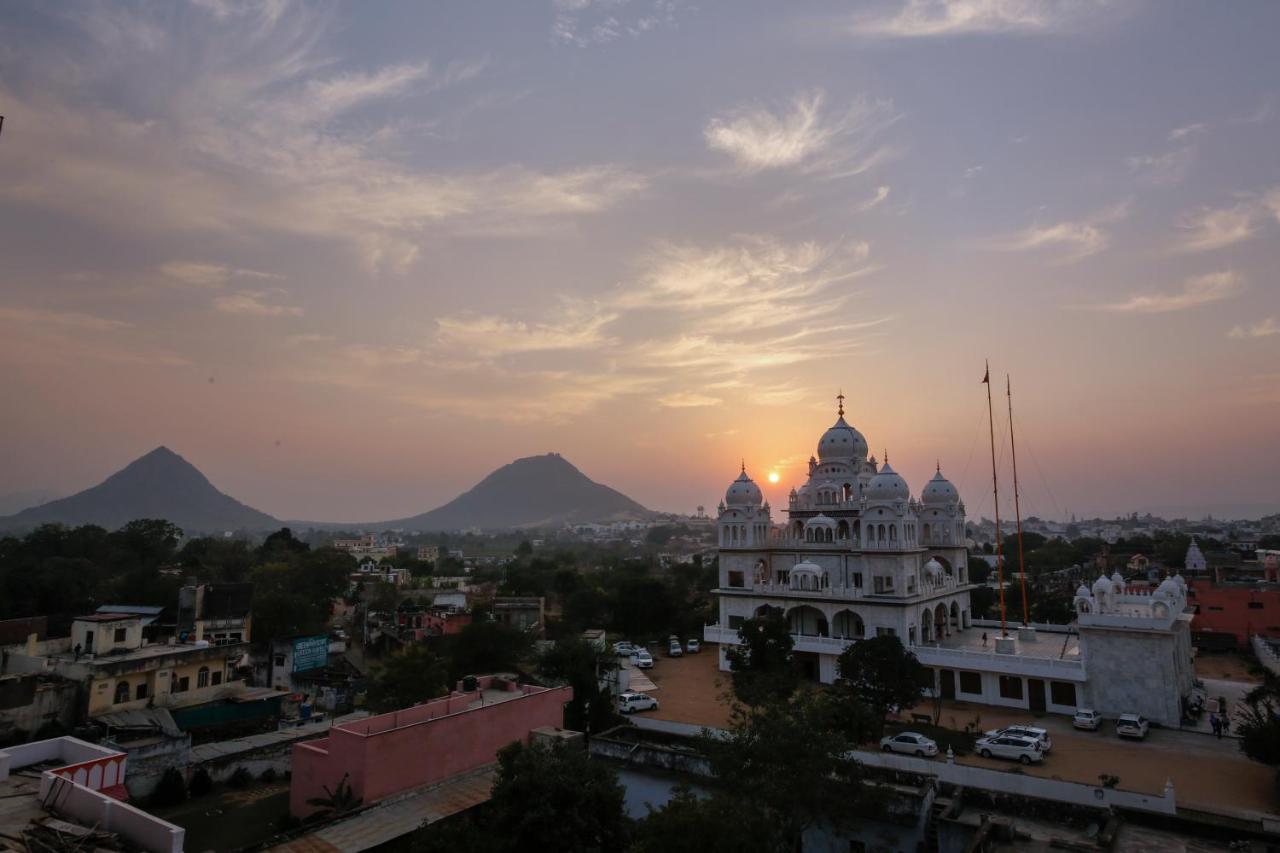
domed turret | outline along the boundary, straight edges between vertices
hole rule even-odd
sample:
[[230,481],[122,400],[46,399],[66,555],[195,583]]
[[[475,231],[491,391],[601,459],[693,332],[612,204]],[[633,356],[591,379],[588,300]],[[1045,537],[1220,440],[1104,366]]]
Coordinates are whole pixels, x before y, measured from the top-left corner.
[[1166,577],[1159,585],[1155,591],[1154,596],[1163,598],[1172,599],[1179,598],[1182,594],[1182,587],[1171,577]]
[[827,430],[819,440],[817,457],[819,461],[834,461],[841,460],[848,461],[865,459],[868,452],[867,442],[860,432],[848,424],[844,418],[843,401],[844,397],[842,393],[838,397],[838,418],[834,425]]
[[1121,594],[1125,591],[1125,582],[1123,577],[1117,570],[1110,578],[1116,593]]
[[942,577],[944,573],[944,567],[936,558],[932,558],[924,564],[923,568],[926,575],[930,580],[936,581]]
[[1075,596],[1078,598],[1089,598],[1091,594],[1088,586],[1082,583],[1076,591]]
[[939,465],[936,474],[925,486],[921,492],[921,500],[924,505],[943,506],[957,504],[959,500],[958,492],[952,483],[941,474]]
[[1096,595],[1109,595],[1112,591],[1112,582],[1103,574],[1092,584],[1092,592]]
[[909,488],[905,480],[893,470],[887,460],[874,477],[870,480],[865,493],[869,501],[884,501],[907,500],[909,496]]
[[746,473],[744,464],[739,477],[733,481],[726,492],[725,502],[728,506],[757,507],[762,503],[763,497],[761,490]]

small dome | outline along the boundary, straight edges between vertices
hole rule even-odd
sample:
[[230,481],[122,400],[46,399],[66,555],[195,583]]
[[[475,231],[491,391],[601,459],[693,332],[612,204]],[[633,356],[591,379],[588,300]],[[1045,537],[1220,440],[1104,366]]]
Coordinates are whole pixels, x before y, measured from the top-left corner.
[[932,558],[924,564],[923,568],[930,578],[940,577],[944,571],[942,564],[935,558]]
[[952,483],[941,474],[939,467],[935,475],[925,486],[920,493],[922,503],[929,505],[939,505],[943,506],[957,504],[959,500],[958,492]]
[[1112,574],[1110,579],[1115,588],[1116,592],[1120,593],[1124,592],[1126,584],[1124,579],[1118,571]]
[[1093,594],[1106,594],[1112,592],[1112,582],[1103,574],[1093,583],[1092,590]]
[[809,561],[803,561],[794,565],[791,571],[794,574],[798,573],[819,574],[823,571],[819,565]]
[[1185,580],[1180,573],[1176,573],[1174,577],[1174,581],[1178,584],[1181,589],[1185,590],[1187,585]]
[[817,457],[820,461],[851,460],[864,460],[868,451],[867,442],[860,432],[848,424],[841,413],[834,425],[827,430],[819,440]]
[[1166,577],[1159,585],[1153,595],[1165,598],[1179,598],[1182,594],[1182,589],[1172,577]]
[[893,470],[887,460],[879,471],[870,481],[865,493],[868,499],[874,501],[882,501],[905,500],[909,498],[909,488],[905,480]]
[[739,477],[733,481],[726,492],[725,501],[729,506],[757,507],[761,504],[763,497],[761,490],[745,472],[745,467]]
[[835,527],[835,520],[820,512],[819,514],[808,520],[805,527]]
[[1076,597],[1085,598],[1089,598],[1091,595],[1089,587],[1082,583],[1075,593]]

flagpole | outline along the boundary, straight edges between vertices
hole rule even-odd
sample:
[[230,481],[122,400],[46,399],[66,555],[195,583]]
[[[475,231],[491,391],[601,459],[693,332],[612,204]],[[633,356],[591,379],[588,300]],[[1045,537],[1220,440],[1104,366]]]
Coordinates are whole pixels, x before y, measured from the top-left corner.
[[989,424],[993,481],[993,491],[995,503],[995,539],[997,562],[1001,631],[1001,638],[1007,637],[1005,596],[1004,591],[1003,568],[998,490],[998,483],[994,439],[993,407],[990,382],[988,361],[982,383],[987,385]]
[[1017,530],[1019,564],[1023,612],[1023,626],[1027,627],[1029,623],[1028,605],[1023,543],[1019,499],[1019,490],[1016,460],[1016,443],[1014,439],[1013,420],[1011,397],[1011,382],[1008,374],[1006,374],[1006,391],[1008,399],[1008,410],[1014,487],[1015,507]]

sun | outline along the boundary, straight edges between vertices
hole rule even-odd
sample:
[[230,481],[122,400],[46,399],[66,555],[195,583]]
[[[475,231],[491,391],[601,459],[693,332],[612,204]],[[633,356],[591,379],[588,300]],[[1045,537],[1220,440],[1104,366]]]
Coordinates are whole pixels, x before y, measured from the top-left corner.
[[775,471],[769,473],[767,478],[769,482],[775,484],[779,482],[780,478],[779,474]]

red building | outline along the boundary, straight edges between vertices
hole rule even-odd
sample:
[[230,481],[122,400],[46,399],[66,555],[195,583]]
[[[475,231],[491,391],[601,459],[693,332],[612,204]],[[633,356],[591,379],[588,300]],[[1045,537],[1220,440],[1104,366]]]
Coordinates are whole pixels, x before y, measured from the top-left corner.
[[1192,624],[1193,635],[1198,645],[1216,646],[1215,638],[1221,638],[1225,647],[1227,636],[1233,637],[1237,648],[1247,648],[1252,634],[1270,638],[1280,638],[1280,584],[1269,582],[1216,582],[1206,579],[1189,580],[1188,604],[1194,608],[1195,613]]

